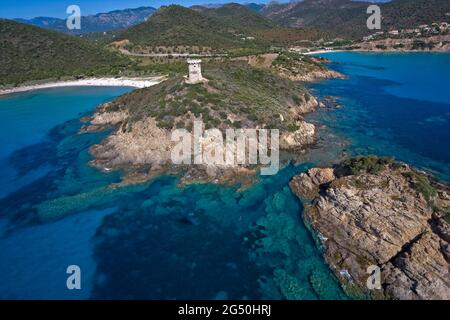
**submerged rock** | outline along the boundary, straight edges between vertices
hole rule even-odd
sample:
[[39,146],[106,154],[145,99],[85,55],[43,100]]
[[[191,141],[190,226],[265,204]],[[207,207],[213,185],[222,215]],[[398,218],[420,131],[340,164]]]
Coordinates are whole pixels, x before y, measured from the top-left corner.
[[[417,172],[408,166],[372,157],[347,163],[333,168],[314,168],[293,178],[290,184],[291,190],[302,199],[312,199],[311,203],[305,206],[304,219],[320,237],[326,259],[347,292],[355,296],[389,299],[450,299],[449,225],[443,219],[449,214],[443,205],[445,190],[436,192],[435,188],[449,188],[443,184],[435,185],[423,174]],[[369,266],[378,266],[381,271],[381,288],[371,290],[366,286],[369,276],[368,270]]]

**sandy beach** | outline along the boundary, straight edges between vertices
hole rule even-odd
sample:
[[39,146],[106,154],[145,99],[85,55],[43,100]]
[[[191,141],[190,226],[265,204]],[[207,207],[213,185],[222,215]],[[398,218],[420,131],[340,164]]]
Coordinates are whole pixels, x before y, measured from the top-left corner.
[[301,53],[305,55],[310,55],[326,53],[341,52],[346,51],[344,50],[319,50],[317,51],[313,51]]
[[160,76],[156,77],[134,78],[93,78],[74,80],[54,82],[51,82],[33,85],[28,85],[5,89],[0,89],[0,95],[5,95],[15,93],[41,89],[62,87],[79,86],[126,86],[139,88],[143,88],[151,86],[159,83],[164,80],[165,80],[165,76]]

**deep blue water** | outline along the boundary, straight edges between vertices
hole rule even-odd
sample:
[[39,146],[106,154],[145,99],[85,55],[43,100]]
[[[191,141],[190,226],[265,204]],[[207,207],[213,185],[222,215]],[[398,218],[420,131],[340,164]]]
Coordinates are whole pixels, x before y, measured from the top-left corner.
[[[443,178],[449,178],[450,94],[448,90],[450,55],[378,54],[334,53],[326,56],[338,62],[331,66],[347,75],[349,79],[325,81],[311,86],[319,97],[336,96],[342,108],[322,111],[308,117],[320,126],[320,145],[309,154],[300,158],[296,165],[287,165],[276,176],[262,177],[258,183],[243,191],[238,186],[224,187],[200,183],[179,189],[177,177],[163,176],[150,183],[111,189],[112,184],[120,181],[120,173],[102,173],[89,166],[89,147],[102,139],[107,133],[78,134],[81,124],[79,118],[93,110],[96,105],[130,90],[125,88],[63,88],[0,97],[0,209],[0,298],[106,299],[110,298],[175,299],[192,298],[342,299],[346,298],[324,261],[310,233],[302,222],[302,205],[290,191],[287,185],[292,176],[314,165],[327,164],[344,150],[348,153],[372,153],[392,156],[431,170]],[[82,290],[66,290],[66,267],[72,264],[80,265],[82,272]]]
[[311,116],[314,120],[326,125],[333,131],[350,141],[348,152],[354,154],[372,154],[392,156],[435,173],[440,178],[450,181],[450,53],[362,53],[338,52],[320,55],[334,62],[330,67],[346,75],[348,79],[324,81],[311,86],[319,97],[331,96],[338,97],[338,103],[342,108],[332,111],[320,112]]

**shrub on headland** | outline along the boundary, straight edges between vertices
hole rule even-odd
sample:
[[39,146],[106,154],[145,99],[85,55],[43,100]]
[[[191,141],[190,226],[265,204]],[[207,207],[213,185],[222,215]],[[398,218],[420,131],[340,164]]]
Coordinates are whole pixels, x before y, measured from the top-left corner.
[[340,176],[351,175],[355,175],[362,172],[368,172],[366,173],[376,174],[388,165],[394,164],[394,159],[387,157],[379,157],[372,155],[368,156],[360,156],[348,158],[344,160],[338,165],[336,166],[335,170]]

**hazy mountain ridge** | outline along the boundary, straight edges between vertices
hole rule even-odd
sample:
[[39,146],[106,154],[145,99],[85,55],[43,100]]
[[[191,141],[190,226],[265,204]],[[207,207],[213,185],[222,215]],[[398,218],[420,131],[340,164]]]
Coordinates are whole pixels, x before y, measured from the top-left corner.
[[[271,2],[267,4],[255,3],[240,4],[234,3],[194,5],[189,8],[176,5],[163,6],[158,10],[152,7],[119,10],[82,17],[82,30],[67,31],[65,19],[42,17],[34,18],[29,20],[15,19],[20,22],[75,35],[89,33],[96,33],[114,30],[114,34],[120,35],[122,29],[132,28],[124,33],[134,43],[143,44],[152,41],[156,41],[158,45],[187,45],[183,42],[194,40],[190,45],[214,46],[214,44],[223,42],[222,48],[241,42],[242,38],[236,37],[236,34],[255,37],[254,31],[274,29],[281,27],[298,29],[307,28],[312,28],[323,31],[325,37],[329,35],[338,36],[345,38],[360,38],[371,33],[366,26],[366,21],[368,17],[366,10],[369,5],[376,3],[381,7],[382,15],[382,30],[388,30],[402,28],[414,28],[421,24],[446,21],[450,19],[450,0],[385,0],[377,1],[331,0],[303,0],[285,3]],[[160,31],[161,35],[139,26],[156,12],[175,15],[172,20],[159,17],[147,26]],[[185,19],[196,19],[200,22],[179,20],[180,10],[169,13],[166,8],[185,8]],[[148,42],[138,35],[144,33],[148,38]],[[280,30],[272,30],[273,34],[281,35]],[[189,14],[187,10],[194,11],[201,15]],[[169,44],[170,37],[174,38],[175,43]],[[131,32],[139,32],[134,37]],[[215,38],[212,44],[207,42]],[[204,41],[200,40],[201,36],[205,37]]]
[[38,17],[30,19],[14,19],[15,21],[36,26],[47,29],[70,34],[80,34],[94,32],[101,32],[126,28],[143,22],[157,10],[152,7],[139,7],[139,8],[116,10],[104,13],[99,13],[94,15],[82,16],[81,21],[81,30],[68,30],[66,24],[66,19],[47,17]]

